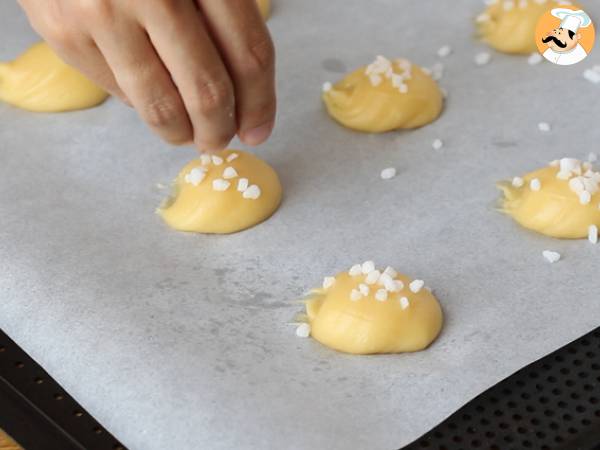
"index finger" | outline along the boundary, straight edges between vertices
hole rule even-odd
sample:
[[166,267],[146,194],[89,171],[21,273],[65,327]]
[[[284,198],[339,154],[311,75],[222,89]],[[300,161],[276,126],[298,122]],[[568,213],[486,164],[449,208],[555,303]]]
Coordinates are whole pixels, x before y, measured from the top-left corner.
[[207,20],[207,25],[222,55],[227,68],[234,82],[238,130],[238,134],[243,142],[250,145],[258,145],[268,138],[274,125],[276,108],[275,79],[275,55],[272,41],[255,0],[196,0]]

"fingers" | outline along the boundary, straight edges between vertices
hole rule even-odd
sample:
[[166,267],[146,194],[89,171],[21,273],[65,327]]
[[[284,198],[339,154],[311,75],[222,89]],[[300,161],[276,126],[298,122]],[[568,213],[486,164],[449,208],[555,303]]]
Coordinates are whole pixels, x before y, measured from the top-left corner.
[[129,106],[133,106],[119,86],[112,71],[108,65],[103,55],[93,41],[89,40],[81,40],[77,48],[73,48],[55,47],[55,50],[66,63],[78,68],[81,72],[112,95],[120,99]]
[[233,86],[226,68],[210,37],[199,12],[192,1],[170,1],[154,3],[152,11],[148,8],[142,15],[142,21],[157,52],[168,69],[181,95],[193,127],[194,142],[200,150],[215,151],[225,149],[236,132],[235,104]]
[[224,58],[225,63],[234,83],[238,131],[241,140],[248,145],[257,145],[268,139],[274,125],[276,108],[274,62],[274,49],[268,30],[254,0],[197,0],[201,10],[205,16],[212,35]]
[[39,13],[40,6],[33,2],[22,0],[18,1],[27,13],[32,26],[48,43],[61,58],[67,63],[78,69],[90,79],[113,95],[118,97],[127,102],[126,97],[119,87],[109,66],[91,38],[85,33],[65,19],[65,13],[55,3],[54,8],[44,14]]
[[[164,139],[173,144],[185,144],[191,142],[193,138],[193,130],[181,97],[169,74],[157,55],[147,35],[141,27],[135,22],[122,20],[115,18],[110,27],[101,27],[92,34],[112,71],[119,86],[147,124]],[[115,39],[115,35],[119,36],[123,39]]]

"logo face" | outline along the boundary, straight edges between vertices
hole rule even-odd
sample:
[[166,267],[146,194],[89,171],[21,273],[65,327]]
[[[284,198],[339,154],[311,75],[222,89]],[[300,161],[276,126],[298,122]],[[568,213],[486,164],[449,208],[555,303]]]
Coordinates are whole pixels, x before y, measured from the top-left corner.
[[558,65],[572,65],[584,60],[592,50],[595,40],[595,30],[591,19],[585,11],[572,6],[565,5],[550,10],[541,17],[536,28],[535,39],[539,52],[549,61]]

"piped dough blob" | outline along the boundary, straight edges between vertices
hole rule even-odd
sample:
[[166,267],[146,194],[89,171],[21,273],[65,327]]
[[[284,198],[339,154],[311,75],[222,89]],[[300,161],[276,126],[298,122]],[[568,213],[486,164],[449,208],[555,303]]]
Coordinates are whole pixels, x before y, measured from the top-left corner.
[[433,121],[440,115],[443,105],[443,96],[437,84],[426,71],[404,59],[391,61],[379,55],[376,60],[368,66],[359,68],[334,85],[327,83],[324,87],[322,97],[329,114],[342,125],[358,131],[376,133],[400,129],[410,129],[420,127]]
[[565,3],[561,1],[551,0],[496,0],[487,7],[485,11],[476,17],[476,24],[480,38],[494,49],[508,54],[529,54],[538,52],[535,40],[535,32],[540,17],[549,10]]
[[13,61],[5,63],[0,63],[0,99],[14,106],[27,110],[37,112],[61,112],[88,108],[101,104],[109,95],[89,80],[82,74],[62,61],[46,43],[42,42],[34,45]]
[[509,215],[517,222],[524,227],[551,237],[570,239],[579,239],[588,237],[590,226],[600,227],[600,173],[595,171],[590,162],[582,162],[573,158],[564,158],[553,162],[549,166],[514,179],[510,182],[502,182],[497,184],[504,194],[501,204],[501,210]]
[[354,354],[371,354],[413,352],[425,349],[439,335],[442,325],[443,317],[440,305],[429,289],[425,287],[422,280],[413,280],[389,267],[382,272],[375,269],[371,260],[354,266],[349,271],[325,279],[323,287],[312,291],[306,303],[306,317],[302,317],[310,327],[310,335],[322,344],[339,351]]
[[257,0],[258,6],[263,17],[265,21],[270,17],[271,7],[271,0]]
[[174,182],[174,193],[157,211],[168,225],[177,230],[204,233],[226,234],[244,230],[265,220],[273,214],[279,206],[282,196],[282,189],[278,176],[272,167],[252,154],[237,150],[227,150],[215,155],[202,155],[200,159],[192,161],[184,167]]

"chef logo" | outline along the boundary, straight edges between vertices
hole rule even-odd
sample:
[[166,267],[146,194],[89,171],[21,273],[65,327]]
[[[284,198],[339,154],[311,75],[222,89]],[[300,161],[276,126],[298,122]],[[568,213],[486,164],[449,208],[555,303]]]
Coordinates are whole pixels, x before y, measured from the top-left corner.
[[535,38],[538,49],[545,59],[557,65],[573,65],[585,59],[592,49],[595,41],[595,31],[593,23],[586,12],[571,6],[565,6],[553,9],[544,14],[540,19],[537,26]]

